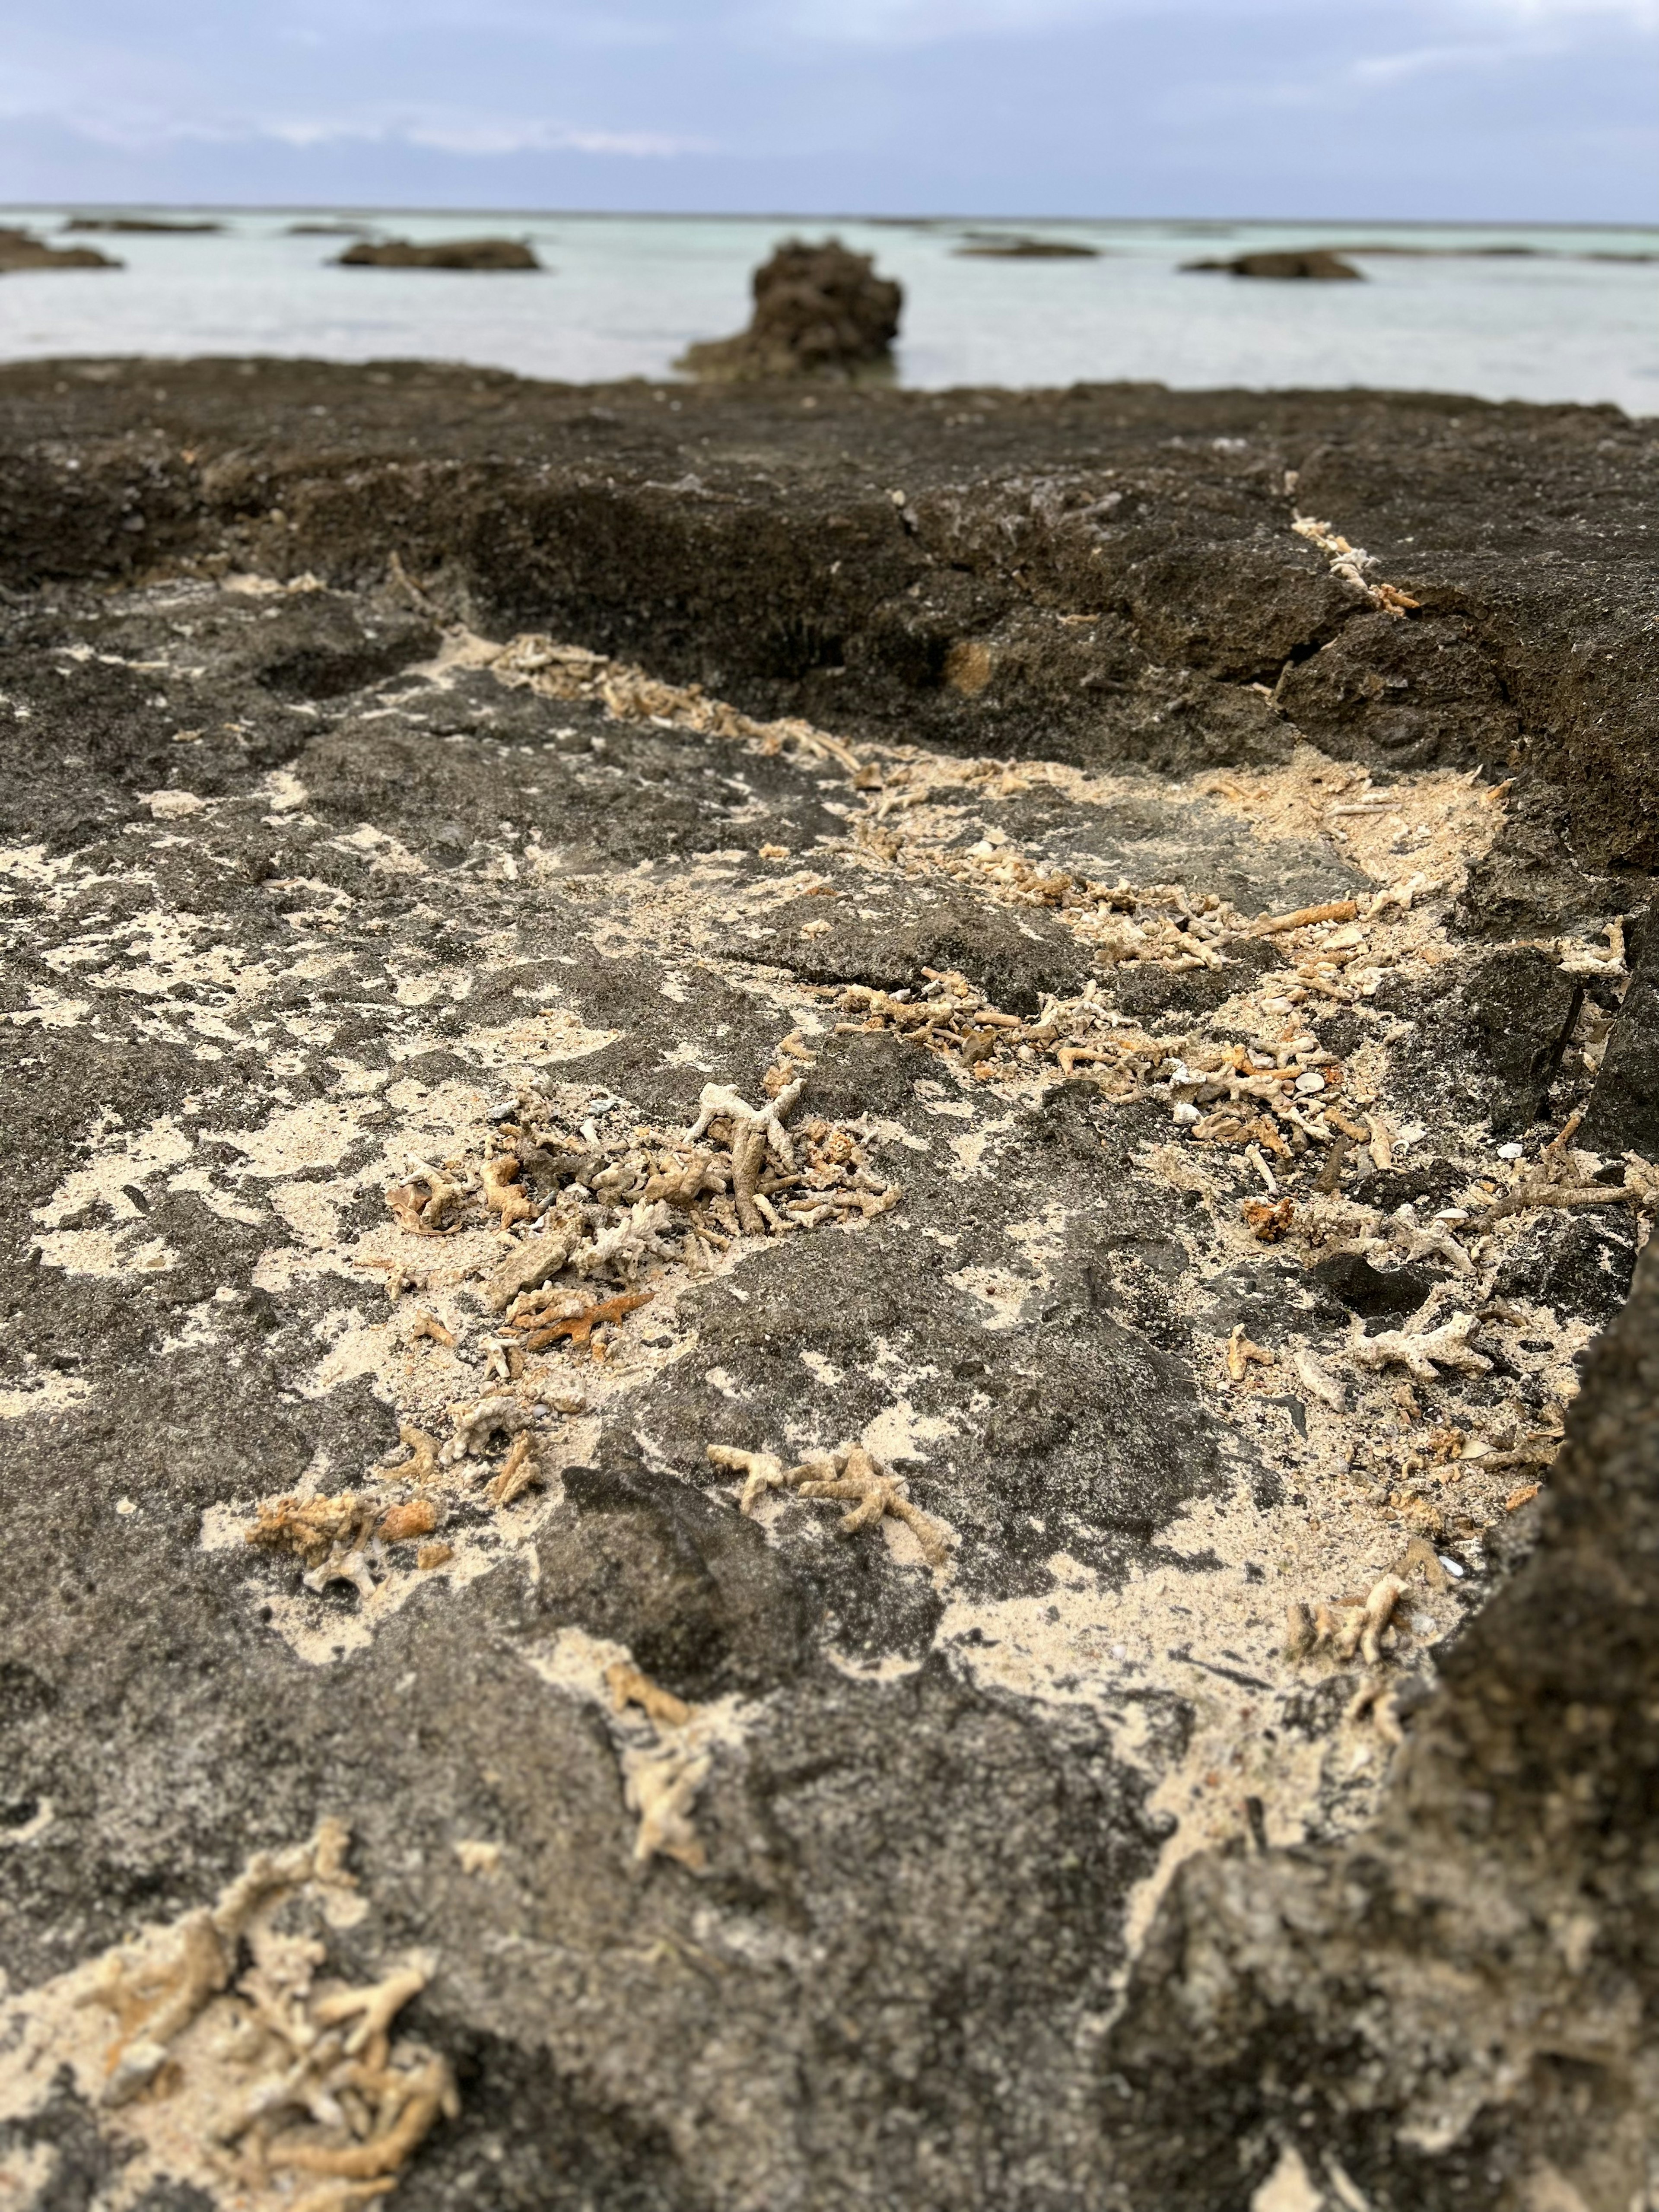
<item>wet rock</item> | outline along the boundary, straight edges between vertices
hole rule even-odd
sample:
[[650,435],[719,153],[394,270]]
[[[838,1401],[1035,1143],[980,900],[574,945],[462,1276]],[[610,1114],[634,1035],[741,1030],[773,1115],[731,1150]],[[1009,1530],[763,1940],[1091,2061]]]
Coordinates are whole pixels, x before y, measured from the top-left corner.
[[832,238],[817,246],[788,240],[753,276],[755,309],[747,331],[728,340],[702,342],[689,348],[678,366],[703,379],[730,380],[801,375],[846,377],[889,362],[903,301],[899,284],[877,276],[872,257],[856,255]]
[[1182,265],[1190,272],[1226,272],[1238,277],[1288,280],[1334,281],[1362,279],[1364,273],[1334,252],[1317,248],[1296,251],[1267,251],[1248,252],[1226,259],[1203,259]]
[[422,268],[451,270],[488,271],[538,270],[543,265],[532,247],[522,241],[495,237],[420,243],[404,240],[363,240],[347,248],[336,259],[336,266],[357,267]]

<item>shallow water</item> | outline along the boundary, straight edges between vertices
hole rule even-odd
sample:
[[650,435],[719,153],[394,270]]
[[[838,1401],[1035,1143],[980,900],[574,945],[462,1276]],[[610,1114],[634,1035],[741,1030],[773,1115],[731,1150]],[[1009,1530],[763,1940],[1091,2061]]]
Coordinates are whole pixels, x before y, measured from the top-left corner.
[[[999,228],[1097,245],[1101,258],[1053,261],[960,258],[966,225],[510,214],[410,216],[342,211],[386,234],[425,239],[494,234],[527,238],[548,267],[543,275],[338,269],[330,264],[343,240],[287,234],[292,221],[331,219],[307,212],[225,211],[221,234],[90,237],[127,264],[122,271],[14,273],[0,280],[0,359],[82,355],[300,354],[346,360],[436,356],[577,381],[664,375],[689,340],[730,333],[747,319],[749,272],[785,234],[836,233],[904,283],[907,301],[898,370],[904,384],[1043,386],[1131,378],[1184,387],[1395,387],[1465,392],[1492,399],[1613,402],[1638,415],[1659,412],[1659,262],[1594,260],[1592,254],[1659,254],[1659,231],[1189,223],[1012,224]],[[1443,254],[1366,257],[1364,283],[1267,283],[1181,272],[1181,262],[1278,244],[1434,246]],[[0,221],[54,234],[68,207],[0,211]],[[1442,258],[1445,247],[1534,246],[1533,256]]]

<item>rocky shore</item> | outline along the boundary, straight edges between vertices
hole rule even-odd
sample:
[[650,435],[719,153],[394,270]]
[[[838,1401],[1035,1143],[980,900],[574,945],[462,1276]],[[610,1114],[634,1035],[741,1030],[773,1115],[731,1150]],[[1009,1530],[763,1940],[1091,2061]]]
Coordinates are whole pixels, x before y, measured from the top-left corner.
[[331,2212],[393,2189],[398,2207],[1240,2212],[1628,2212],[1655,2185],[1659,1499],[1659,939],[1652,428],[1613,412],[1385,396],[556,387],[414,364],[106,362],[0,370],[0,921],[8,1163],[0,1368],[0,2179],[20,2207]]

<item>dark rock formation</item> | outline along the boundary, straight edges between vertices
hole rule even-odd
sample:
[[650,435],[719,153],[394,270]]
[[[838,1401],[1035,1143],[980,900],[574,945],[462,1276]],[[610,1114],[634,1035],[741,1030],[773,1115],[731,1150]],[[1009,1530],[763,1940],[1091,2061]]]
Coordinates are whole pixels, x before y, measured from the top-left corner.
[[690,348],[677,366],[708,381],[739,381],[802,375],[842,379],[888,364],[899,325],[903,295],[898,283],[876,276],[872,257],[854,254],[832,238],[816,246],[796,240],[785,242],[753,276],[754,311],[748,330],[730,339],[697,343]]
[[957,257],[1006,259],[1100,258],[1102,249],[1079,241],[994,233],[969,233],[963,244],[953,249]]
[[226,225],[216,221],[112,216],[74,216],[67,219],[62,226],[65,231],[131,234],[200,234],[222,232]]
[[1630,962],[1634,970],[1611,1029],[1583,1127],[1583,1142],[1614,1157],[1632,1149],[1650,1157],[1659,1150],[1659,927],[1650,907],[1630,929]]
[[96,249],[88,247],[54,247],[24,230],[0,229],[0,273],[62,269],[118,268],[123,264]]
[[1284,280],[1340,281],[1363,279],[1363,273],[1339,253],[1326,249],[1314,248],[1297,251],[1290,250],[1251,252],[1226,259],[1202,259],[1182,265],[1186,271],[1228,273],[1239,277]]
[[1659,1948],[1659,1751],[1649,1717],[1659,1678],[1659,1271],[1650,1254],[1629,1304],[1591,1357],[1542,1521],[1542,1542],[1447,1657],[1448,1690],[1420,1718],[1380,1824],[1334,1849],[1194,1859],[1181,1871],[1136,1970],[1127,2015],[1103,2053],[1102,2100],[1123,2117],[1129,2203],[1165,2212],[1208,2212],[1241,2203],[1273,2169],[1288,2166],[1284,2201],[1423,2212],[1459,2206],[1628,2205],[1644,2201],[1654,2151],[1651,2010]]
[[532,247],[520,240],[495,238],[480,238],[421,244],[403,240],[363,240],[349,247],[336,258],[336,265],[345,267],[378,267],[436,269],[448,270],[516,271],[541,270],[542,264]]

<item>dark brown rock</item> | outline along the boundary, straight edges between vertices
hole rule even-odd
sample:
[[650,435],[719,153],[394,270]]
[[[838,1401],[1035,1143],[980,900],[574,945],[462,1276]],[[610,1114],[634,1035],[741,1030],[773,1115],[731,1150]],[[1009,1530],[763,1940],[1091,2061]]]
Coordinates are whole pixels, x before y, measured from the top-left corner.
[[18,229],[0,229],[0,273],[59,269],[119,268],[123,264],[92,247],[53,247],[30,234]]
[[1229,273],[1236,276],[1275,280],[1329,281],[1359,280],[1364,273],[1334,251],[1315,248],[1297,251],[1266,251],[1244,253],[1228,259],[1206,259],[1182,264],[1187,271]]
[[222,232],[227,226],[214,220],[181,220],[158,218],[103,216],[76,216],[67,219],[62,227],[65,231],[125,234],[199,234]]
[[965,242],[953,250],[957,258],[1008,259],[1066,259],[1101,258],[1101,249],[1079,241],[997,234],[969,234]]
[[362,241],[345,249],[337,258],[337,265],[346,267],[382,267],[475,271],[516,271],[541,270],[542,264],[532,248],[522,241],[492,237],[420,244],[404,240]]
[[800,375],[845,377],[888,363],[899,325],[903,295],[898,283],[876,276],[872,257],[854,254],[832,238],[817,246],[790,240],[753,276],[755,307],[748,330],[728,340],[702,342],[689,348],[678,366],[707,380],[733,381]]

